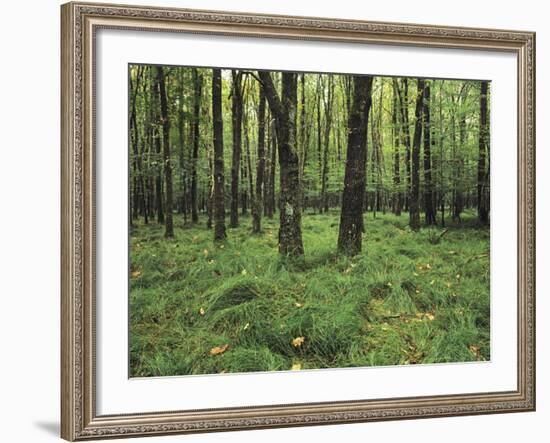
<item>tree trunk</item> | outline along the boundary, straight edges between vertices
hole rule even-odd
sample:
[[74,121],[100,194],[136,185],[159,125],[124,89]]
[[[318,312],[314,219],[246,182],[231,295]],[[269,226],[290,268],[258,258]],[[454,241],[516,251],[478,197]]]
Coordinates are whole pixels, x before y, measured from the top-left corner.
[[[231,94],[232,104],[232,126],[233,146],[231,172],[231,194],[230,217],[230,227],[234,228],[238,227],[239,219],[238,211],[239,207],[239,176],[241,167],[240,163],[241,153],[242,127],[242,107],[241,73],[234,70],[232,72],[232,90]],[[243,201],[243,208],[245,203]]]
[[402,208],[401,179],[400,174],[400,155],[399,150],[400,130],[400,126],[398,123],[398,101],[397,96],[398,92],[397,85],[397,80],[393,78],[393,90],[392,123],[393,136],[394,154],[394,166],[393,183],[394,187],[393,202],[393,210],[396,216],[400,216]]
[[366,149],[368,116],[371,105],[372,77],[353,76],[354,88],[352,102],[348,122],[348,141],[344,185],[338,242],[338,251],[348,255],[355,255],[361,252],[363,224],[363,209],[365,190]]
[[432,145],[431,130],[430,99],[431,101],[430,83],[425,84],[423,111],[423,120],[424,126],[423,130],[424,140],[423,164],[424,168],[424,200],[426,223],[428,225],[432,225],[436,224],[436,220],[434,204],[434,199],[432,175],[432,166],[431,149]]
[[324,147],[323,148],[323,161],[321,183],[321,206],[325,212],[328,212],[329,205],[327,195],[329,164],[328,162],[329,158],[330,135],[332,126],[332,112],[334,92],[333,93],[334,85],[333,86],[334,79],[332,75],[327,80],[328,84],[327,93],[324,104],[325,116],[325,124],[323,138]]
[[282,97],[277,93],[270,74],[261,70],[259,73],[269,106],[275,119],[279,154],[280,176],[280,218],[279,241],[279,252],[284,255],[299,256],[304,254],[301,229],[301,186],[299,178],[299,163],[296,148],[297,79],[295,73],[282,72]]
[[479,155],[478,160],[477,185],[478,218],[481,224],[489,224],[489,169],[488,165],[489,143],[489,128],[487,116],[487,105],[488,85],[488,81],[482,81],[480,92],[480,119],[479,142]]
[[423,107],[425,83],[423,79],[418,79],[417,84],[417,89],[415,113],[415,128],[413,140],[412,152],[411,189],[409,207],[409,213],[410,219],[409,224],[412,230],[419,230],[420,226],[419,193],[419,179],[420,157],[420,148],[422,132]]
[[191,217],[193,223],[198,223],[197,192],[197,171],[198,155],[200,139],[200,113],[202,90],[202,77],[195,67],[192,72],[194,89],[193,114],[193,146],[191,166]]
[[265,98],[265,94],[262,88],[260,88],[259,95],[258,120],[257,164],[256,181],[256,190],[255,194],[256,198],[255,204],[253,207],[253,233],[261,233],[261,221],[263,205],[263,192],[265,164],[265,113],[266,107]]
[[[402,142],[405,147],[405,160],[406,168],[405,185],[406,189],[405,196],[405,209],[408,210],[410,198],[412,180],[411,161],[411,145],[409,123],[408,98],[408,79],[404,78],[403,81],[403,88],[402,93],[398,88],[398,95],[400,102],[400,112],[402,128],[401,134],[402,138]],[[399,84],[397,81],[396,85],[399,89]]]
[[222,90],[221,69],[212,69],[212,103],[213,125],[214,163],[214,181],[213,204],[214,234],[214,240],[222,240],[226,238],[225,216],[224,193],[224,163],[223,130],[222,105]]
[[170,142],[170,123],[168,111],[168,105],[166,91],[164,69],[157,65],[157,76],[159,85],[159,89],[161,108],[161,115],[163,131],[163,165],[165,181],[166,206],[165,229],[165,238],[174,238],[173,223],[173,199],[172,176]]
[[[155,180],[155,199],[157,214],[157,224],[165,224],[164,207],[163,203],[162,174],[161,160],[162,150],[160,132],[156,123],[153,129],[153,135],[155,146],[156,173]],[[155,91],[158,98],[160,94],[160,89],[158,80],[158,76],[155,81]],[[155,111],[154,117],[155,123],[161,119],[155,106]],[[155,105],[159,103],[155,99]]]

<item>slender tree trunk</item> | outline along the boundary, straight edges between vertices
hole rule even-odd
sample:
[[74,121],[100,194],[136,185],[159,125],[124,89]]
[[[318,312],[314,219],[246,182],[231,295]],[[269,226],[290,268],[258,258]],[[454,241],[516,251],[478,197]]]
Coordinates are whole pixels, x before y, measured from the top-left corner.
[[173,223],[173,198],[172,175],[170,143],[170,123],[168,111],[168,105],[166,91],[164,69],[157,65],[157,75],[159,86],[161,109],[161,115],[163,131],[163,163],[165,182],[166,206],[165,229],[165,238],[174,238]]
[[409,213],[410,219],[409,224],[412,230],[418,230],[420,227],[419,189],[420,150],[420,147],[422,134],[423,106],[425,83],[423,79],[418,79],[417,84],[417,89],[415,113],[415,127],[412,150],[412,166],[411,191],[409,207]]
[[[233,146],[231,172],[231,195],[230,218],[230,227],[234,228],[238,227],[239,219],[238,208],[239,210],[239,176],[241,168],[240,162],[241,156],[242,122],[242,116],[243,108],[242,104],[241,73],[234,70],[232,72],[232,90],[231,94],[232,104],[232,124]],[[243,201],[243,208],[246,206]]]
[[280,176],[280,219],[279,242],[279,252],[284,255],[301,256],[304,252],[301,229],[301,186],[299,178],[299,164],[296,146],[297,74],[286,72],[282,72],[282,97],[279,97],[270,74],[264,71],[259,72],[269,106],[275,119],[279,154]]
[[192,72],[194,89],[193,114],[193,148],[191,166],[191,217],[193,223],[198,223],[199,219],[198,215],[197,200],[197,171],[198,155],[200,140],[200,113],[202,90],[202,78],[197,68],[193,68]]
[[[405,209],[409,211],[409,206],[412,182],[411,159],[411,144],[409,124],[408,95],[408,79],[404,78],[403,81],[403,88],[402,92],[398,89],[399,92],[398,96],[400,101],[401,119],[402,129],[401,134],[402,138],[402,142],[405,147],[405,163],[406,167],[405,184],[406,189],[405,196]],[[399,81],[396,84],[399,89]]]
[[263,203],[263,194],[265,163],[265,112],[266,108],[265,95],[263,88],[260,88],[259,95],[258,118],[258,134],[257,157],[256,187],[256,191],[255,193],[256,199],[253,212],[253,233],[261,233],[261,222]]
[[489,128],[487,116],[487,105],[488,85],[488,81],[482,81],[480,92],[480,117],[479,146],[477,192],[478,212],[479,222],[482,224],[489,224],[489,168],[488,164],[489,152]]
[[[155,145],[156,174],[155,181],[155,199],[157,214],[157,224],[165,224],[164,206],[163,202],[164,198],[163,194],[162,179],[163,168],[161,166],[162,149],[160,132],[156,124],[154,125],[153,134]],[[155,88],[157,97],[160,97],[160,89],[158,80],[158,76],[155,81]],[[155,121],[160,121],[161,119],[155,107]],[[155,106],[159,102],[155,99]]]
[[273,126],[275,125],[271,123],[270,128],[271,136],[269,140],[270,146],[271,146],[270,151],[271,155],[270,159],[269,182],[267,205],[268,210],[266,214],[271,220],[274,216],[276,203],[275,198],[276,173],[277,157],[277,140],[276,131]]
[[329,153],[330,137],[332,125],[332,114],[334,91],[334,78],[331,75],[327,80],[328,85],[327,92],[324,103],[325,115],[325,124],[323,138],[323,155],[321,185],[321,205],[326,213],[327,211],[328,213],[329,205],[327,193],[328,184],[329,162]]
[[368,116],[371,105],[372,77],[353,76],[354,88],[352,102],[348,122],[348,139],[346,164],[338,242],[338,251],[348,255],[355,255],[361,252],[362,244],[363,218],[363,209],[365,190],[365,182],[367,131]]
[[393,210],[396,216],[400,216],[402,209],[401,178],[400,175],[400,155],[399,150],[400,130],[400,126],[398,123],[398,101],[397,96],[398,92],[396,84],[397,80],[393,78],[392,125],[393,134],[394,156],[394,166],[393,183],[394,187],[393,204]]
[[432,225],[436,224],[436,220],[434,204],[434,199],[432,175],[432,164],[431,151],[432,139],[431,134],[431,116],[430,112],[431,104],[430,102],[431,98],[430,84],[426,82],[424,93],[423,115],[424,129],[423,127],[424,143],[423,161],[424,171],[424,200],[426,223],[428,225]]
[[212,103],[213,125],[214,163],[214,181],[213,204],[214,234],[214,240],[222,240],[226,238],[225,215],[224,192],[224,162],[223,129],[222,106],[222,90],[221,69],[212,69]]

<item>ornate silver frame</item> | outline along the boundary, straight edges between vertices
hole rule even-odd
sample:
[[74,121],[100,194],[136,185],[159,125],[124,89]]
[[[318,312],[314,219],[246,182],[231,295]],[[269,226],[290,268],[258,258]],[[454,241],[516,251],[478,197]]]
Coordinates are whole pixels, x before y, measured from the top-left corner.
[[[61,9],[62,33],[61,47],[62,97],[61,131],[62,147],[62,207],[61,396],[61,436],[69,441],[102,438],[327,424],[524,411],[535,410],[535,34],[530,32],[464,28],[281,16],[83,3],[64,4]],[[518,65],[518,378],[516,391],[454,395],[251,407],[107,416],[98,416],[95,411],[94,336],[95,259],[94,122],[94,34],[97,29],[106,28],[200,33],[244,36],[421,46],[437,48],[465,48],[511,52],[517,55]]]

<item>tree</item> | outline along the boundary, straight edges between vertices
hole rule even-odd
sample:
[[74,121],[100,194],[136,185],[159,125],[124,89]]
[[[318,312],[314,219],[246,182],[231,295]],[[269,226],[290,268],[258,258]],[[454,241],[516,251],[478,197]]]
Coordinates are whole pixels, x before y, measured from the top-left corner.
[[409,208],[409,224],[412,230],[420,230],[420,217],[419,202],[420,182],[419,178],[420,156],[420,147],[422,132],[423,108],[425,85],[424,79],[417,79],[417,88],[415,114],[415,127],[413,139],[412,154],[411,186]]
[[270,73],[263,71],[258,72],[272,114],[275,120],[279,156],[280,176],[280,217],[279,240],[279,252],[284,255],[297,256],[303,255],[304,251],[302,239],[301,224],[301,186],[299,176],[299,163],[296,146],[297,77],[296,73],[282,72],[282,92],[280,97],[275,87]]
[[213,203],[214,235],[214,240],[222,240],[226,238],[225,216],[224,193],[224,158],[223,135],[222,100],[222,90],[221,69],[212,69],[212,109],[213,131],[214,159],[214,180]]
[[424,160],[423,164],[424,168],[424,200],[426,223],[428,225],[432,225],[436,224],[436,220],[434,204],[434,198],[432,176],[432,170],[431,147],[432,142],[431,135],[430,96],[430,84],[425,82],[423,108],[423,121],[424,125],[423,129],[424,141]]
[[170,121],[168,113],[168,104],[166,90],[164,71],[162,67],[157,66],[157,76],[159,87],[159,91],[161,107],[161,118],[163,130],[163,161],[165,182],[166,204],[165,231],[165,238],[174,238],[173,221],[173,199],[172,176],[170,145]]
[[400,169],[400,133],[402,129],[398,121],[398,94],[397,79],[393,78],[392,112],[392,125],[393,137],[392,137],[394,149],[393,155],[394,159],[393,176],[394,193],[393,194],[393,211],[397,216],[401,216],[402,204],[401,182]]
[[238,227],[239,187],[239,175],[241,167],[240,162],[241,157],[242,127],[242,117],[243,109],[241,81],[242,77],[242,73],[232,69],[232,89],[231,93],[232,111],[232,124],[233,146],[231,172],[231,195],[230,218],[230,226],[234,228]]
[[367,123],[372,101],[371,96],[373,78],[364,76],[353,76],[353,94],[348,123],[347,157],[346,162],[338,243],[338,250],[348,255],[355,255],[361,252],[363,223],[363,208],[365,192],[365,175],[367,152]]
[[329,156],[330,136],[332,125],[332,113],[334,93],[334,77],[330,75],[327,81],[328,85],[327,89],[327,93],[324,97],[325,124],[323,138],[324,147],[323,148],[322,170],[321,179],[321,200],[320,205],[321,209],[328,213],[328,206],[329,208],[327,192],[329,167]]
[[480,224],[488,224],[489,220],[489,169],[485,162],[488,156],[489,129],[487,115],[487,104],[488,82],[482,80],[480,90],[480,118],[479,141],[479,152],[477,174],[477,193],[478,215]]
[[197,167],[200,138],[200,134],[199,130],[202,87],[202,77],[197,68],[193,68],[192,72],[194,92],[193,109],[192,143],[193,147],[191,166],[191,201],[192,223],[198,223],[197,192]]
[[265,94],[263,88],[260,88],[259,93],[258,116],[258,130],[257,153],[257,162],[255,200],[252,213],[253,215],[253,226],[252,231],[255,233],[261,233],[261,221],[263,205],[263,188],[265,168],[265,119],[266,103]]

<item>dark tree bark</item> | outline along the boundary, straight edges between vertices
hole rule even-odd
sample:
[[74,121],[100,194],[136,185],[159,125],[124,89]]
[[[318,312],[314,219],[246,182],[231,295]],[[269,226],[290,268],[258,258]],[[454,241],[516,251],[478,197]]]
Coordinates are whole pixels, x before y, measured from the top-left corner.
[[422,133],[423,107],[425,84],[424,79],[418,79],[417,84],[417,89],[415,113],[415,128],[413,140],[412,152],[411,189],[409,207],[409,213],[410,219],[409,224],[412,230],[419,230],[420,226],[419,190],[420,149]]
[[399,87],[399,82],[395,82],[398,89],[398,95],[400,102],[400,112],[402,128],[401,134],[402,138],[402,142],[405,147],[405,163],[406,167],[405,184],[406,188],[405,199],[405,209],[408,210],[410,197],[412,180],[411,161],[411,145],[409,123],[408,96],[408,79],[404,78],[403,81],[403,90],[401,91]]
[[177,198],[178,204],[177,203],[178,212],[183,214],[184,222],[185,224],[187,221],[187,187],[186,166],[185,145],[184,141],[185,137],[185,126],[184,103],[184,73],[180,70],[178,73],[178,94],[179,98],[178,103],[178,117],[177,121],[178,133],[178,151],[180,178],[181,185],[180,198]]
[[355,255],[361,252],[363,224],[363,208],[365,192],[365,175],[367,152],[366,153],[368,116],[372,101],[371,97],[373,77],[353,76],[354,89],[348,123],[348,135],[347,154],[341,215],[338,242],[338,251],[348,255]]
[[334,85],[333,86],[334,79],[332,75],[327,80],[328,84],[327,93],[324,103],[325,117],[325,124],[323,138],[323,156],[321,182],[321,206],[325,212],[328,212],[329,205],[327,193],[328,184],[329,162],[328,156],[329,152],[330,137],[332,125],[332,112],[334,92],[333,93]]
[[[162,175],[163,169],[161,166],[162,149],[160,132],[157,123],[161,120],[161,116],[158,113],[157,108],[158,100],[155,100],[155,109],[154,118],[155,122],[153,130],[153,135],[155,147],[156,160],[155,189],[155,200],[157,216],[157,224],[165,224],[164,208],[163,199],[164,201],[162,182]],[[158,80],[158,76],[157,76],[154,84],[156,96],[160,97],[160,89]],[[153,71],[151,69],[151,75],[153,75]]]
[[258,118],[258,134],[257,157],[256,188],[255,192],[256,200],[253,209],[253,233],[261,233],[261,221],[263,205],[263,194],[265,163],[265,119],[266,103],[265,94],[263,88],[260,88],[259,95]]
[[212,97],[213,131],[214,157],[214,181],[213,204],[214,234],[214,240],[223,240],[226,238],[225,215],[224,192],[224,160],[222,102],[222,92],[221,69],[212,69]]
[[423,111],[423,121],[424,125],[423,129],[424,141],[423,163],[424,169],[424,200],[426,223],[428,225],[432,225],[436,224],[436,219],[434,203],[434,197],[432,175],[432,164],[431,151],[432,143],[431,130],[430,99],[431,101],[430,83],[425,84]]
[[268,72],[260,71],[259,75],[273,116],[274,116],[277,135],[280,171],[280,218],[279,241],[279,252],[284,255],[301,256],[304,252],[301,229],[301,184],[299,178],[299,164],[296,146],[297,77],[295,73],[282,72],[282,93],[280,97],[273,83],[271,76]]
[[397,85],[397,80],[393,78],[393,90],[392,123],[393,136],[394,154],[394,166],[393,183],[394,187],[393,204],[393,210],[396,216],[400,216],[402,209],[401,177],[400,176],[400,154],[399,150],[400,132],[400,126],[398,122],[398,100],[397,96],[398,92]]
[[[240,163],[241,155],[242,133],[242,114],[243,110],[242,99],[242,84],[241,86],[242,73],[232,70],[232,90],[231,94],[232,104],[232,124],[233,146],[231,172],[231,195],[230,218],[230,227],[234,228],[238,227],[239,219],[238,209],[239,207],[239,175],[241,167]],[[243,208],[246,206],[243,201]]]
[[480,92],[480,119],[479,142],[479,152],[477,178],[477,193],[478,215],[480,224],[489,224],[489,170],[488,162],[489,154],[489,128],[487,116],[487,105],[488,85],[488,81],[482,81]]
[[192,72],[194,90],[193,113],[193,146],[191,166],[191,217],[193,223],[198,223],[197,192],[197,171],[198,155],[200,139],[200,113],[202,90],[202,77],[195,67]]
[[165,229],[165,238],[174,238],[173,223],[173,199],[172,176],[170,145],[170,123],[168,111],[168,105],[166,91],[164,71],[162,67],[157,66],[157,76],[159,85],[159,89],[161,108],[161,116],[163,131],[163,163],[165,182],[166,206]]
[[268,126],[270,129],[270,137],[268,138],[268,142],[270,146],[270,157],[269,176],[269,185],[266,190],[267,191],[266,206],[266,216],[271,219],[273,218],[275,211],[275,192],[276,176],[277,154],[277,138],[273,123]]
[[137,122],[136,102],[139,89],[142,72],[142,67],[138,65],[136,76],[135,85],[132,80],[132,76],[130,76],[130,88],[132,93],[130,121],[131,135],[131,140],[133,148],[133,155],[134,157],[132,162],[133,172],[133,194],[132,215],[130,218],[130,225],[133,226],[133,220],[138,219],[139,207],[143,202],[144,196],[142,157],[139,148],[139,132]]

